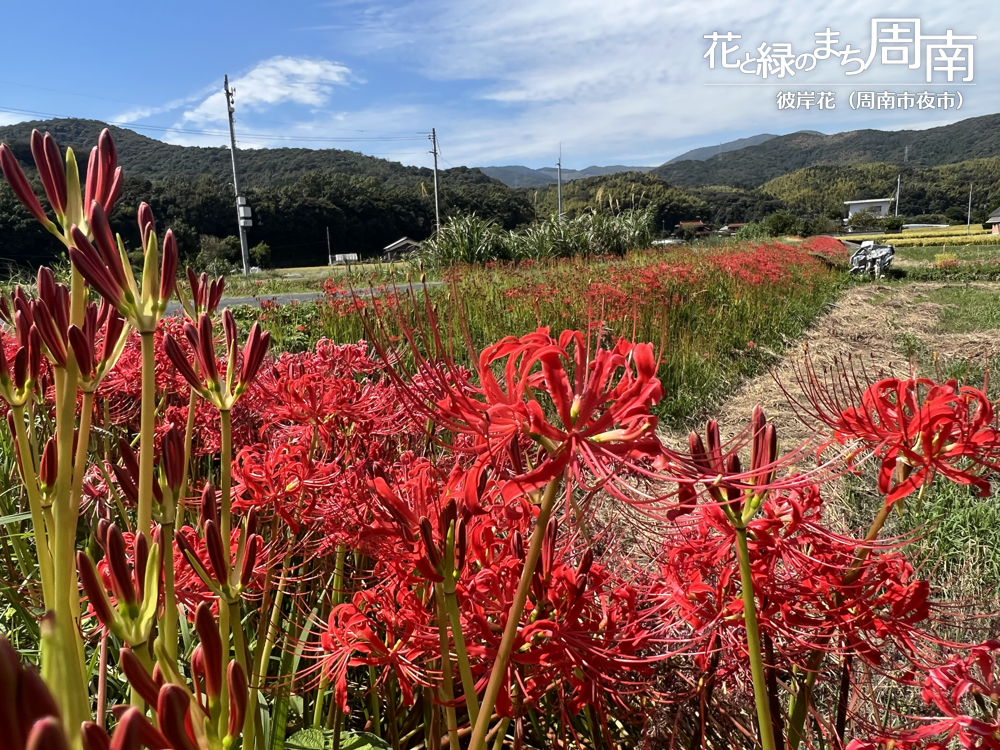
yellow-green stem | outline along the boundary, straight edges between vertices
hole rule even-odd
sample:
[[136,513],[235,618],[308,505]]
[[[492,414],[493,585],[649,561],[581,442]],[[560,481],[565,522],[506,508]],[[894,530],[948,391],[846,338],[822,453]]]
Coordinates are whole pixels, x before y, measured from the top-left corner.
[[478,696],[476,690],[476,683],[472,673],[463,632],[460,612],[458,606],[457,597],[454,591],[445,591],[445,602],[455,644],[457,660],[471,725],[476,725],[479,713]]
[[[255,723],[258,712],[259,693],[267,674],[270,657],[275,642],[287,578],[290,554],[284,560],[280,579],[273,603],[269,605],[270,617],[264,637],[259,639],[255,649],[253,668],[250,674],[248,707],[244,724],[243,750],[254,750],[256,739]],[[272,523],[272,539],[275,539],[277,524]],[[265,599],[267,595],[268,584],[266,580],[265,585]],[[269,611],[266,607],[263,611]]]
[[736,535],[741,578],[744,618],[753,686],[762,750],[776,750],[760,640],[752,575],[750,563],[746,529],[737,527],[735,531]]
[[219,722],[219,727],[227,727],[229,714],[228,686],[227,675],[230,658],[230,610],[226,603],[220,600],[219,605],[219,618],[218,623],[222,646],[221,673],[221,689],[219,698],[221,711]]
[[447,633],[447,617],[443,593],[435,586],[435,595],[437,607],[437,613],[442,671],[441,699],[444,709],[451,750],[459,750],[460,746],[457,728],[457,718],[454,706],[454,693],[449,641]]
[[162,524],[162,552],[164,567],[164,610],[159,637],[163,639],[167,656],[176,663],[177,658],[178,628],[178,615],[175,586],[175,574],[173,554],[174,531],[175,527],[174,521]]
[[154,333],[150,332],[141,332],[141,392],[138,503],[136,533],[144,533],[151,540],[154,467],[155,414],[155,360]]
[[189,477],[193,436],[198,396],[195,390],[191,389],[188,406],[184,442],[184,459],[182,480],[176,501],[177,511],[179,515],[178,522],[182,524],[185,510]]
[[231,525],[231,480],[232,458],[231,414],[230,410],[220,410],[220,432],[221,452],[220,467],[221,481],[220,485],[221,501],[220,529],[224,544],[228,545],[230,537]]
[[499,726],[493,747],[493,750],[501,750],[503,745],[508,727],[510,722],[510,718],[503,718],[499,724]]
[[16,437],[21,457],[22,477],[28,498],[32,521],[42,587],[45,610],[53,609],[54,584],[53,567],[50,546],[50,541],[42,508],[42,499],[39,491],[32,448],[26,432],[23,406],[15,406],[13,410]]
[[522,572],[517,591],[509,612],[506,625],[498,652],[490,676],[470,742],[469,750],[484,750],[490,721],[504,678],[515,641],[521,617],[523,613],[534,572],[539,558],[546,529],[560,484],[561,476],[552,479],[546,487],[543,496],[538,518],[531,535],[529,551]]
[[[342,601],[343,592],[344,568],[346,557],[346,546],[342,543],[337,546],[335,569],[333,581],[333,606],[338,606]],[[323,673],[317,692],[316,702],[314,708],[312,727],[320,730],[323,720],[323,707],[325,694],[329,684],[329,676]]]

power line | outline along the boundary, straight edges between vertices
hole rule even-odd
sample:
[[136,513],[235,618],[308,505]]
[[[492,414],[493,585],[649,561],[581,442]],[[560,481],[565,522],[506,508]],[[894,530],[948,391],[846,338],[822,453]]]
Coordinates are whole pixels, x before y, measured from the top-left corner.
[[[424,133],[416,135],[393,136],[341,137],[306,136],[259,133],[250,133],[249,137],[276,140],[308,142],[342,142],[347,143],[367,141],[387,142],[398,141],[418,141],[427,137]],[[133,123],[108,120],[100,120],[106,124],[133,130],[146,130],[197,135],[218,136],[223,137],[228,136],[229,132],[146,125],[140,125]],[[0,107],[0,112],[56,118],[73,118],[69,115],[18,109],[6,107]]]

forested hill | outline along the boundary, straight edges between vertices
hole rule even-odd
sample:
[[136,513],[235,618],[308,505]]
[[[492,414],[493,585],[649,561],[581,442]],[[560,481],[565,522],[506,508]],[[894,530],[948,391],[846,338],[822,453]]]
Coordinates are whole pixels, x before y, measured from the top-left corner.
[[756,187],[780,176],[802,168],[821,165],[844,165],[864,163],[885,163],[926,168],[956,163],[968,160],[1000,156],[1000,113],[969,119],[945,126],[917,131],[858,130],[830,135],[802,132],[773,138],[761,144],[717,155],[703,161],[689,160],[664,164],[650,172],[671,184],[686,187],[714,185]]
[[[210,177],[221,182],[230,182],[233,177],[229,147],[195,147],[170,144],[95,120],[68,118],[26,122],[0,127],[0,140],[11,146],[22,162],[31,163],[29,140],[32,129],[51,133],[61,148],[73,147],[83,170],[90,150],[102,129],[108,127],[113,135],[119,154],[119,162],[127,175],[155,180]],[[375,178],[391,186],[412,187],[432,181],[431,169],[408,166],[356,152],[334,149],[279,148],[239,150],[239,170],[242,184],[251,187],[292,183],[307,172],[324,171]],[[460,167],[440,171],[439,178],[442,183],[454,185],[502,184],[477,170]]]

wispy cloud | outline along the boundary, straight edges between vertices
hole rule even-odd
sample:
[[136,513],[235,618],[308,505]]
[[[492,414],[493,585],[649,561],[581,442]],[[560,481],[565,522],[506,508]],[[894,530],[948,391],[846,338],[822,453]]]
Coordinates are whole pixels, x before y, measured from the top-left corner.
[[[278,56],[260,62],[253,69],[231,81],[231,86],[236,89],[239,105],[243,109],[258,112],[286,103],[317,107],[327,104],[335,86],[347,85],[353,78],[351,70],[345,66],[328,60]],[[224,92],[217,91],[205,97],[197,106],[182,113],[185,124],[203,125],[227,120],[227,113]]]

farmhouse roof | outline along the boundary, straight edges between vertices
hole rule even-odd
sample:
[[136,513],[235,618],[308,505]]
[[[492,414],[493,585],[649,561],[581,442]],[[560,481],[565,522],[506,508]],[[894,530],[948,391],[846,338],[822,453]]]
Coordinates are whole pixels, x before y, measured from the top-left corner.
[[1000,208],[997,208],[988,218],[986,223],[995,224],[1000,224]]
[[383,248],[384,251],[389,252],[412,245],[418,245],[419,243],[405,236]]
[[846,205],[873,204],[880,203],[890,202],[894,199],[890,198],[878,199],[870,199],[858,200],[844,201],[845,206]]

